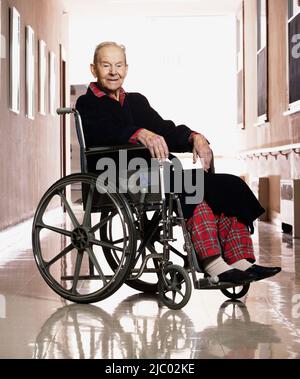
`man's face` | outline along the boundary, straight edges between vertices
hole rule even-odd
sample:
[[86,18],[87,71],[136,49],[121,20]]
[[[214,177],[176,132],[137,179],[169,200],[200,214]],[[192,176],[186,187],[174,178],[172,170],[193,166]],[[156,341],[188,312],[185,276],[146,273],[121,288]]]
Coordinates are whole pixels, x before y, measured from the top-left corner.
[[128,66],[126,65],[124,53],[121,48],[114,46],[104,46],[98,53],[97,59],[97,63],[91,65],[91,71],[94,76],[97,80],[101,87],[105,90],[110,94],[117,95],[122,85],[127,74]]

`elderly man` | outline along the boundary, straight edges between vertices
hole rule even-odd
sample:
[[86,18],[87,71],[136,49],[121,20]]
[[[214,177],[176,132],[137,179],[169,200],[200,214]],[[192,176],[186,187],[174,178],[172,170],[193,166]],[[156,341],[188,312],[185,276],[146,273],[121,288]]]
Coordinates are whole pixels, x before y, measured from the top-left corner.
[[224,174],[213,174],[209,172],[212,156],[212,152],[208,142],[204,136],[183,125],[176,126],[172,121],[163,120],[159,114],[151,107],[146,97],[138,93],[126,93],[122,87],[128,70],[125,47],[114,42],[104,42],[96,47],[91,71],[96,80],[90,84],[86,94],[78,98],[76,106],[82,117],[84,131],[87,147],[104,146],[131,143],[142,143],[150,152],[152,157],[162,160],[168,159],[169,151],[178,152],[192,151],[194,164],[200,157],[205,172],[204,191],[204,201],[199,204],[183,206],[183,210],[195,249],[198,254],[206,273],[213,277],[218,276],[220,281],[237,284],[272,276],[282,270],[278,267],[265,267],[254,264],[255,260],[252,242],[249,230],[253,230],[253,221],[263,213],[263,209],[245,182],[236,176]]

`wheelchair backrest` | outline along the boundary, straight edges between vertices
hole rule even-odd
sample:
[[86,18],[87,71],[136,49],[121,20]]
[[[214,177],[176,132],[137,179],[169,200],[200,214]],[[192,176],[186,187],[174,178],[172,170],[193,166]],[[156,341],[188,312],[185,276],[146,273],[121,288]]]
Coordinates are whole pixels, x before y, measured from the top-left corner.
[[83,130],[82,121],[79,112],[74,108],[68,107],[70,108],[58,108],[57,111],[57,115],[74,114],[76,132],[80,148],[80,160],[81,172],[83,173],[87,173],[87,162],[85,153],[86,149],[86,145]]

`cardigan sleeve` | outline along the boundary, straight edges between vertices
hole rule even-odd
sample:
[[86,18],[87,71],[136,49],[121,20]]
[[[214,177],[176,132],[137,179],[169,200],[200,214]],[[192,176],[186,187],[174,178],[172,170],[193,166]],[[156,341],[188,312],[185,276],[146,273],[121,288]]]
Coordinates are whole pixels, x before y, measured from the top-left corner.
[[146,97],[140,94],[139,93],[137,97],[136,95],[135,105],[138,109],[139,118],[139,124],[141,128],[145,128],[151,131],[164,137],[168,146],[170,151],[177,152],[187,152],[192,150],[192,146],[188,139],[193,131],[185,125],[180,125],[176,126],[174,122],[170,120],[164,120],[150,105]]

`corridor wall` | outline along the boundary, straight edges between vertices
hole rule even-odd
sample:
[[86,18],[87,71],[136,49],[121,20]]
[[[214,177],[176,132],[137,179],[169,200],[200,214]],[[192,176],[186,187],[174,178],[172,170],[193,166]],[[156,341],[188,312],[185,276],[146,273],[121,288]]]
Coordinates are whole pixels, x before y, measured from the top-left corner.
[[244,0],[244,46],[245,52],[244,56],[245,76],[244,80],[245,88],[245,122],[244,129],[239,129],[240,150],[245,158],[246,164],[244,175],[250,179],[254,177],[269,177],[269,213],[272,221],[280,217],[280,179],[300,179],[300,155],[293,152],[285,156],[278,154],[255,157],[245,153],[265,148],[271,148],[300,143],[300,110],[289,113],[289,106],[288,47],[289,40],[288,29],[288,0],[272,0],[266,1],[267,7],[267,85],[268,92],[267,103],[267,118],[262,122],[258,122],[257,90],[259,85],[257,81],[257,60],[258,42],[257,27],[258,17],[257,0]]
[[[68,16],[64,10],[62,0],[1,0],[1,78],[0,85],[1,89],[0,106],[0,139],[1,143],[0,154],[1,167],[0,172],[0,230],[8,226],[19,222],[32,216],[42,195],[49,186],[61,176],[61,145],[62,141],[61,120],[51,109],[60,105],[62,88],[60,83],[61,67],[61,56],[63,51],[67,68],[68,36]],[[12,62],[10,58],[10,13],[13,6],[20,15],[20,109],[18,113],[11,111],[10,100],[10,66]],[[30,26],[34,33],[33,47],[34,65],[34,85],[33,94],[34,108],[33,119],[26,116],[26,91],[25,80],[26,66],[25,62],[26,26]],[[45,45],[46,80],[45,85],[45,112],[40,112],[39,100],[40,96],[39,75],[40,63],[38,58],[40,41],[44,41]],[[55,76],[50,78],[50,66]],[[66,135],[70,134],[66,125]],[[67,75],[64,84],[67,88]],[[52,100],[48,97],[52,91]],[[66,90],[67,95],[70,90]]]

